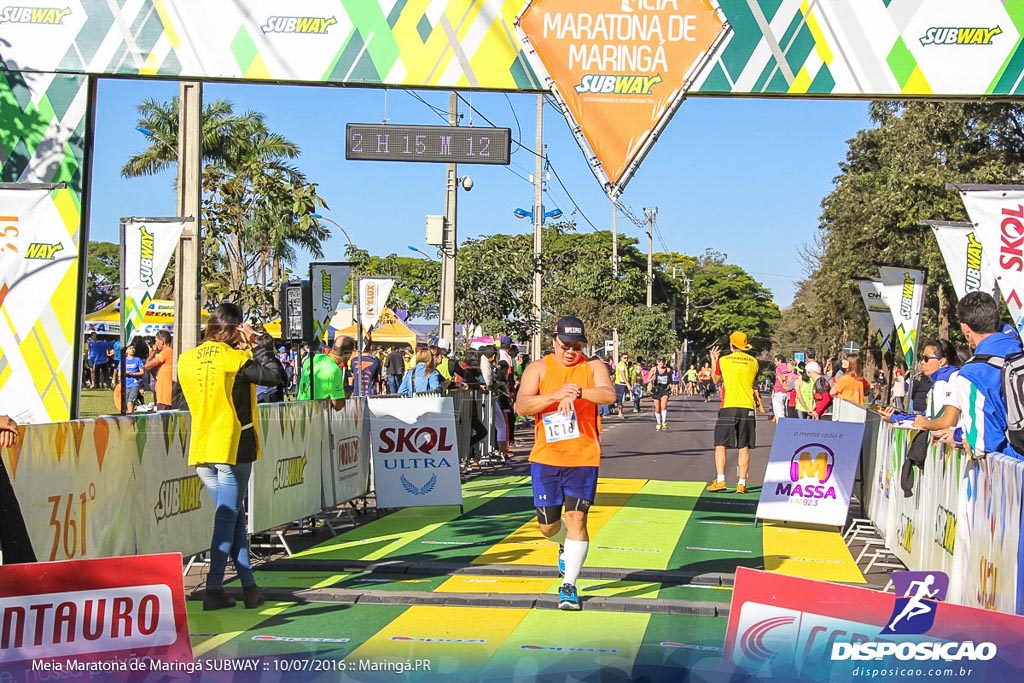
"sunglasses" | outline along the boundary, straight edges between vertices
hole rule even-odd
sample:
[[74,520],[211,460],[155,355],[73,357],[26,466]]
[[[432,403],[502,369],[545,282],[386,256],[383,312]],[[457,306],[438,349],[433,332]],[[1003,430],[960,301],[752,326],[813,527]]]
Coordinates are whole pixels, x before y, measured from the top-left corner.
[[921,362],[926,362],[929,360],[940,360],[943,358],[940,356],[922,356],[920,359]]
[[579,352],[583,350],[583,343],[579,342],[577,343],[567,344],[559,342],[558,346],[560,347],[563,352],[574,351]]

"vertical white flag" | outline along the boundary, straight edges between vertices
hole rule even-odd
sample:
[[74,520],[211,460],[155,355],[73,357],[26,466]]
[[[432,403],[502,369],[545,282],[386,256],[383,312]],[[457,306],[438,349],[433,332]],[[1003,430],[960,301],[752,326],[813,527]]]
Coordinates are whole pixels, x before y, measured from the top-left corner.
[[124,325],[122,338],[127,342],[131,341],[141,326],[147,310],[162,279],[170,259],[175,250],[187,219],[181,218],[156,219],[131,219],[123,223],[123,261],[124,275],[122,305]]
[[882,283],[876,280],[860,279],[858,281],[863,301],[868,313],[871,324],[875,331],[874,342],[879,349],[888,349],[895,326],[892,315],[883,295]]
[[314,339],[325,339],[328,331],[329,323],[335,313],[351,274],[352,266],[348,263],[325,263],[315,262],[310,264],[310,278],[312,286],[313,333]]
[[956,222],[928,222],[935,235],[958,298],[963,298],[965,294],[974,291],[980,291],[995,294],[995,273],[988,261],[984,246],[978,238],[972,223]]
[[1006,190],[995,189],[991,190],[961,190],[961,197],[987,258],[1018,333],[1024,332],[1024,189]]
[[377,278],[361,277],[359,281],[359,312],[360,320],[364,330],[370,330],[378,321],[395,282],[395,278]]
[[925,276],[922,270],[889,266],[880,266],[879,270],[882,283],[883,296],[894,320],[896,332],[907,368],[914,368],[918,333],[925,292]]

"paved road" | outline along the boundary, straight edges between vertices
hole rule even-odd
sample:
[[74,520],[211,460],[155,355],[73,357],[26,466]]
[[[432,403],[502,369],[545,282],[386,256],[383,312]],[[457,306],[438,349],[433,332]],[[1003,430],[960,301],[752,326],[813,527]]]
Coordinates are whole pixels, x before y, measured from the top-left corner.
[[[711,481],[715,475],[713,452],[713,430],[718,408],[717,402],[705,403],[698,397],[674,396],[669,401],[669,430],[656,432],[652,400],[644,399],[641,413],[635,415],[627,408],[624,418],[613,417],[605,419],[601,471],[602,477],[637,478],[676,481]],[[766,417],[759,415],[757,423],[757,447],[751,451],[751,466],[747,484],[760,485],[765,471],[775,427]],[[726,473],[730,488],[736,481],[736,451],[728,451]]]

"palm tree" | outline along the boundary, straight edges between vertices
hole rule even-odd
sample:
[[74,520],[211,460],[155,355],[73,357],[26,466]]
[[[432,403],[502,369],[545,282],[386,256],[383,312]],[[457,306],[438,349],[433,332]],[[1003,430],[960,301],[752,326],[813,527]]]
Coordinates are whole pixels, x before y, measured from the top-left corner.
[[[263,113],[249,111],[238,116],[228,100],[215,100],[204,107],[202,135],[204,169],[202,178],[204,235],[203,280],[207,293],[232,298],[250,306],[264,319],[273,312],[273,297],[282,276],[281,261],[290,262],[295,258],[295,247],[301,247],[317,257],[322,256],[321,244],[329,235],[320,223],[308,215],[325,204],[301,171],[290,162],[301,154],[298,145],[267,128]],[[139,126],[152,132],[150,146],[128,159],[121,172],[127,178],[150,175],[164,170],[177,163],[178,101],[176,97],[167,103],[149,99],[137,105]]]

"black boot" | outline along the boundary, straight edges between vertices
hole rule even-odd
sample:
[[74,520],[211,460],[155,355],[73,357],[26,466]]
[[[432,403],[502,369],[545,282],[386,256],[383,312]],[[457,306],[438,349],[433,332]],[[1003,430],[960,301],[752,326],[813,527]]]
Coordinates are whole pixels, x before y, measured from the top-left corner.
[[206,589],[203,600],[203,611],[212,611],[236,606],[236,600],[226,596],[223,589]]
[[253,609],[267,602],[261,589],[256,585],[251,585],[243,588],[244,605],[246,609]]

